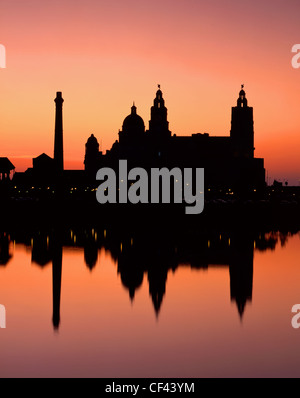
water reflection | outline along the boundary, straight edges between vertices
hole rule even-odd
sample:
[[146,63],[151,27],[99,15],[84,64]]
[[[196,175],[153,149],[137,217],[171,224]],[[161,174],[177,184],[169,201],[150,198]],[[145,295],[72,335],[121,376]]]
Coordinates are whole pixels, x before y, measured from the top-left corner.
[[2,233],[0,236],[0,266],[6,266],[12,257],[9,252],[10,236],[6,233]]
[[53,294],[53,316],[52,320],[54,329],[58,329],[60,322],[60,308],[61,286],[62,264],[62,242],[60,238],[60,234],[56,233],[53,238],[52,259],[52,272]]
[[103,249],[108,253],[117,265],[117,271],[124,287],[128,292],[130,300],[134,301],[135,293],[142,285],[146,274],[148,280],[149,292],[155,313],[158,317],[166,293],[167,277],[170,270],[174,272],[180,267],[187,267],[198,270],[206,270],[212,267],[228,267],[230,279],[230,292],[231,300],[236,303],[238,315],[242,319],[247,303],[252,302],[253,282],[253,265],[254,251],[274,250],[277,244],[286,245],[287,239],[295,233],[272,232],[264,233],[244,232],[240,231],[199,233],[185,231],[173,233],[165,230],[155,234],[150,230],[140,231],[134,235],[113,229],[95,228],[84,229],[79,228],[61,229],[53,228],[49,230],[41,230],[29,233],[23,231],[1,232],[0,237],[0,265],[4,266],[8,264],[11,258],[10,247],[12,243],[22,243],[31,248],[31,262],[42,268],[52,264],[53,316],[52,320],[54,329],[58,330],[60,323],[60,312],[62,281],[63,255],[63,247],[83,248],[85,264],[91,272],[97,266],[99,250]]

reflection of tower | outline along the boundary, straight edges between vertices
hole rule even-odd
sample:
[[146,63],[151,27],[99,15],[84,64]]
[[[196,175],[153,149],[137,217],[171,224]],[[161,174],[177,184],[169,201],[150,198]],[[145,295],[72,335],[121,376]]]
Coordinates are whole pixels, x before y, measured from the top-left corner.
[[149,131],[152,137],[156,137],[158,139],[163,139],[171,137],[171,133],[169,130],[169,123],[167,119],[167,107],[166,109],[165,104],[162,93],[160,89],[160,85],[158,85],[158,90],[156,93],[156,97],[154,100],[154,104],[151,108],[151,119],[149,123]]
[[149,288],[149,292],[151,296],[155,311],[157,317],[159,314],[163,298],[165,294],[167,277],[168,270],[166,268],[162,268],[155,266],[154,266],[149,269],[148,274]]
[[53,318],[52,318],[54,329],[58,330],[60,322],[60,309],[61,287],[62,261],[62,245],[56,237],[54,237],[53,254],[52,272],[53,286]]
[[129,295],[132,302],[135,295],[136,290],[142,285],[143,281],[143,274],[144,270],[142,264],[143,258],[142,254],[133,247],[124,245],[124,247],[118,258],[118,272],[120,273],[123,286],[129,290]]
[[56,106],[55,132],[54,153],[54,160],[56,169],[58,172],[62,172],[64,167],[63,160],[63,122],[62,109],[64,100],[63,100],[61,92],[57,92],[55,100]]
[[253,277],[253,240],[248,237],[242,236],[239,238],[232,240],[232,249],[234,249],[231,259],[229,271],[230,273],[230,280],[231,300],[236,302],[239,314],[242,319],[247,301],[252,301]]
[[85,262],[90,271],[95,267],[98,259],[98,247],[96,242],[94,241],[87,241],[84,246],[84,256]]
[[237,106],[232,108],[232,116],[230,137],[232,138],[234,149],[234,155],[238,157],[253,158],[254,156],[254,135],[253,108],[248,106],[248,102],[246,98],[246,94],[243,88],[243,84],[237,102]]

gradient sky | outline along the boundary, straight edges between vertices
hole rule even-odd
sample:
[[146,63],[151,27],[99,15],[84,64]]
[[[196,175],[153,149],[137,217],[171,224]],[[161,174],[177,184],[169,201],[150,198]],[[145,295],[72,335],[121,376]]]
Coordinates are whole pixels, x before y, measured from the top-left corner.
[[32,158],[44,152],[53,157],[55,97],[56,91],[62,91],[64,99],[64,144],[66,168],[82,168],[86,140],[92,132],[106,151],[118,137],[118,132],[134,100],[147,128],[157,84],[161,84],[167,108],[171,131],[178,135],[207,132],[213,135],[230,135],[231,107],[235,106],[241,84],[245,84],[249,106],[254,106],[256,157],[263,157],[270,181],[276,178],[298,185],[300,180],[300,69],[292,69],[292,46],[300,42],[299,20],[300,0],[253,0],[248,2],[233,0],[108,0],[45,0],[0,0],[0,43],[5,45],[7,53],[7,69],[0,69],[0,156],[9,156],[19,172],[32,165]]

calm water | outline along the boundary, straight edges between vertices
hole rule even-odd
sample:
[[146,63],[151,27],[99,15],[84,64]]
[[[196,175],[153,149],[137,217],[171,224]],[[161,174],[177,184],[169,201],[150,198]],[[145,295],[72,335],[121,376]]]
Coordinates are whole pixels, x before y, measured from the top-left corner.
[[177,240],[160,245],[159,239],[143,243],[138,237],[115,237],[107,230],[87,230],[79,236],[71,229],[58,239],[56,233],[38,232],[31,234],[13,235],[2,233],[0,239],[0,303],[6,306],[6,329],[0,329],[0,377],[169,377],[300,376],[300,330],[291,328],[292,306],[300,302],[300,234],[259,233],[246,237],[242,231],[233,236],[225,233],[199,237],[189,245]]

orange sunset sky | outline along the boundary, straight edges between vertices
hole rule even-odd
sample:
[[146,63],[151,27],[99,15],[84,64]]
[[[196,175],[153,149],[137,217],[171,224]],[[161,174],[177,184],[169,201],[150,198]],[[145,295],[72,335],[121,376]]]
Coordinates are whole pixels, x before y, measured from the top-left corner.
[[300,42],[300,0],[254,0],[250,2],[233,0],[105,0],[27,0],[0,0],[0,43],[6,47],[7,69],[0,69],[0,156],[8,156],[19,172],[32,165],[32,158],[44,152],[53,157],[55,107],[54,100],[56,91],[62,91],[64,100],[64,144],[65,168],[83,168],[83,163],[86,139],[94,132],[105,152],[118,137],[118,132],[134,100],[139,114],[144,120],[147,128],[157,84],[161,84],[167,108],[171,131],[178,135],[207,132],[212,135],[230,135],[231,107],[236,105],[240,85],[244,84],[250,106],[254,107],[256,157],[264,157],[270,183],[275,178],[299,186],[300,173],[300,70],[292,67],[292,46]]

